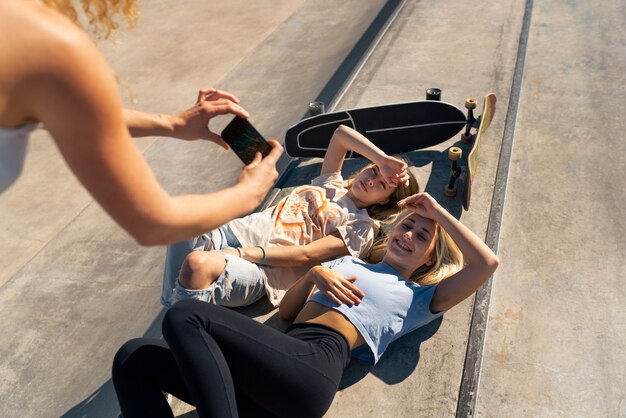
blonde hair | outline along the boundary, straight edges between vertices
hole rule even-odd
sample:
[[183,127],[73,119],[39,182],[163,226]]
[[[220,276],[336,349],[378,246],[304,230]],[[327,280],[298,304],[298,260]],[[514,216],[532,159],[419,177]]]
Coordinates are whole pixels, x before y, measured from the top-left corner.
[[[397,202],[415,194],[419,193],[420,189],[417,179],[411,171],[407,170],[409,177],[409,186],[399,185],[386,203],[376,203],[366,208],[368,214],[371,218],[375,219],[384,224],[391,224],[396,220],[401,212],[401,208],[397,204]],[[351,176],[348,180],[348,189],[352,186],[353,180],[362,172],[377,165],[372,163],[366,166],[357,173]],[[395,158],[408,164],[405,158],[396,155]]]
[[[422,285],[434,285],[439,283],[461,270],[463,267],[464,262],[462,253],[450,236],[439,224],[435,224],[435,245],[431,255],[433,262],[431,265],[424,264],[412,273],[409,280]],[[367,261],[371,263],[377,263],[381,261],[385,255],[389,238],[384,232],[377,237]]]
[[[137,16],[136,0],[79,0],[82,5],[82,9],[94,34],[99,37],[108,38],[120,25],[114,20],[118,14],[123,16],[129,28],[133,27]],[[58,11],[66,16],[78,25],[82,27],[78,17],[78,13],[76,8],[73,3],[77,0],[42,0],[44,4]]]

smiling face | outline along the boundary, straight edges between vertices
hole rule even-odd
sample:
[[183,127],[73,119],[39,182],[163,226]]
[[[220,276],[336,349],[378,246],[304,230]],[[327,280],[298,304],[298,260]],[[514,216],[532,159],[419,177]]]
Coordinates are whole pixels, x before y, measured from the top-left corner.
[[436,225],[433,220],[414,214],[401,221],[392,231],[389,237],[386,253],[382,260],[397,270],[408,280],[412,273],[424,264],[429,265],[433,263],[432,256],[434,250],[436,234]]
[[378,167],[374,165],[361,171],[353,178],[348,195],[355,203],[360,210],[378,203],[386,203],[394,192],[396,188],[389,185],[384,179]]

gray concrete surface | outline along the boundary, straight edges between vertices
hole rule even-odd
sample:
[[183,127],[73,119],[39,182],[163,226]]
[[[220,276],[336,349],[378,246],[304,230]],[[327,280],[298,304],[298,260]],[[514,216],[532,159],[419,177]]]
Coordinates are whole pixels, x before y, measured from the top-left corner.
[[[624,313],[620,280],[624,272],[624,225],[619,208],[624,204],[624,186],[613,176],[624,168],[623,119],[616,111],[624,102],[624,13],[624,5],[613,1],[600,8],[575,0],[567,3],[545,0],[535,2],[500,250],[502,265],[495,278],[485,355],[476,411],[478,416],[624,416]],[[49,138],[40,133],[31,142],[25,173],[14,187],[0,196],[0,358],[0,417],[117,416],[117,406],[110,382],[110,362],[120,343],[138,335],[158,335],[163,248],[141,249],[106,217],[68,172]],[[142,14],[134,31],[119,33],[117,44],[98,42],[112,66],[136,96],[135,108],[172,113],[193,102],[198,87],[212,85],[234,92],[252,114],[252,120],[265,135],[282,139],[284,130],[303,115],[306,103],[318,95],[383,5],[385,1],[326,1],[194,2],[193,7],[174,9],[168,1],[141,1]],[[421,99],[427,87],[443,88],[443,100],[462,106],[464,98],[494,91],[498,96],[498,110],[483,147],[471,212],[462,212],[459,199],[446,199],[440,192],[449,171],[445,151],[454,141],[408,155],[423,186],[480,236],[485,234],[525,4],[511,0],[477,5],[455,0],[424,3],[409,0],[337,107],[343,108]],[[468,300],[446,314],[443,319],[393,344],[376,368],[351,366],[327,416],[454,417],[473,302]],[[173,193],[208,191],[231,185],[241,166],[235,156],[207,143],[185,143],[169,139],[145,138],[137,142],[161,181]],[[244,312],[274,326],[284,326],[262,302]],[[314,160],[295,170],[291,182],[304,181],[317,167]],[[176,414],[190,417],[196,414],[176,401]],[[218,131],[226,122],[211,124]]]
[[624,3],[617,1],[603,2],[602,7],[586,2],[534,1],[531,26],[500,246],[501,267],[495,278],[476,416],[609,417],[626,417],[626,310],[624,304],[626,225],[624,220],[625,188],[620,174],[625,168],[624,119],[620,112],[626,102],[624,69],[626,63],[625,14]]

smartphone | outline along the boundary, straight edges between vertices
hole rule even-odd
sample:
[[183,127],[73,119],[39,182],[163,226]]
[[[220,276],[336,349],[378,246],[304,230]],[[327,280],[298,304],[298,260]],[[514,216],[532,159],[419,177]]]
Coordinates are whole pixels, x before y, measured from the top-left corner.
[[256,152],[260,152],[264,158],[272,149],[269,144],[247,119],[235,116],[222,132],[221,136],[225,142],[229,144],[232,149],[245,165],[250,164],[253,160]]

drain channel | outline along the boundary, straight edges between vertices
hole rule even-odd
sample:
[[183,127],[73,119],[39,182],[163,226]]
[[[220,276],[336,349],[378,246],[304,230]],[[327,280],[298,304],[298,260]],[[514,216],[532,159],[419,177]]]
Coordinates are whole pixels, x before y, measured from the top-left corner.
[[[485,242],[497,255],[508,180],[511,157],[515,133],[516,122],[530,26],[532,13],[533,0],[527,0],[523,19],[523,23],[519,41],[517,58],[506,117],[502,144],[498,164]],[[485,337],[492,286],[493,277],[485,283],[477,292],[474,303],[465,361],[457,405],[456,418],[465,418],[474,416],[485,342]]]

